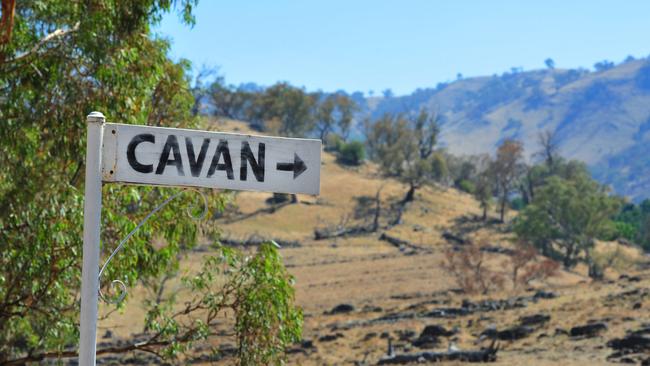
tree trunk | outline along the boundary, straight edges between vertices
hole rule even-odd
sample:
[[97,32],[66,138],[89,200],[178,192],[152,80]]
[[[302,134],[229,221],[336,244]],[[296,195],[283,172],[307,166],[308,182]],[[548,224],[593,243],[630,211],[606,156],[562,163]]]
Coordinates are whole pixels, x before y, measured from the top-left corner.
[[487,220],[487,215],[488,207],[487,205],[483,205],[483,211],[482,220],[485,221]]
[[402,202],[405,203],[406,203],[410,202],[414,200],[415,190],[416,190],[416,186],[412,184],[410,184],[409,190],[404,198]]
[[565,255],[563,259],[563,264],[566,270],[570,269],[573,266],[574,244],[570,244],[566,246]]
[[372,231],[375,232],[379,229],[379,220],[381,213],[381,203],[380,194],[382,187],[377,191],[375,199],[376,200],[375,213],[373,221]]
[[505,221],[505,208],[507,200],[507,198],[505,197],[503,197],[500,203],[500,220],[503,224]]

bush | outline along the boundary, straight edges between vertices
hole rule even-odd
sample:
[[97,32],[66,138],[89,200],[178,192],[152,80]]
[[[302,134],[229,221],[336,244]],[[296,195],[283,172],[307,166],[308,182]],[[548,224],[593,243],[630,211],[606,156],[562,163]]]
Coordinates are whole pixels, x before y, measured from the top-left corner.
[[522,210],[526,207],[526,203],[524,199],[521,197],[517,197],[513,199],[512,199],[510,203],[510,207],[515,210],[518,211]]
[[606,239],[610,240],[621,239],[626,239],[631,241],[635,241],[638,236],[638,231],[636,227],[632,224],[626,222],[618,221],[614,221],[614,229],[615,231],[612,236]]
[[332,151],[339,152],[341,149],[345,144],[345,142],[342,137],[337,134],[333,133],[329,133],[323,142],[325,151]]
[[502,273],[491,269],[486,264],[486,253],[485,248],[488,244],[481,242],[476,244],[474,243],[457,248],[450,248],[445,253],[445,258],[442,267],[451,274],[462,291],[467,294],[487,294],[491,291],[501,290],[504,285],[505,279]]
[[458,182],[457,187],[459,189],[462,191],[472,194],[474,193],[476,189],[475,185],[472,181],[465,179],[463,179]]
[[345,142],[339,150],[338,161],[344,164],[349,165],[360,165],[365,158],[365,147],[363,143],[359,141],[352,141],[352,142],[345,144]]
[[534,280],[544,281],[550,277],[555,276],[560,267],[559,263],[551,259],[543,257],[538,258],[538,253],[535,247],[520,242],[519,244],[507,261],[503,263],[503,267],[511,267],[511,278],[513,289],[517,289],[520,285],[527,286]]

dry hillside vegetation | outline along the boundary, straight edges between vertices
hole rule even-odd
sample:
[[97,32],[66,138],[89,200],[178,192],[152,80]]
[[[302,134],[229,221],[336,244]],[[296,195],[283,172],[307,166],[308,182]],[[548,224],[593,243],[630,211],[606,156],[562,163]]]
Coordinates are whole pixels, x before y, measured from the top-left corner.
[[[273,194],[252,192],[236,192],[232,205],[213,223],[221,228],[224,242],[243,243],[256,238],[270,238],[284,245],[281,251],[286,265],[294,276],[298,303],[304,310],[304,342],[291,349],[290,363],[298,365],[375,365],[387,355],[389,340],[396,355],[429,351],[446,351],[452,345],[462,350],[476,350],[490,345],[492,338],[499,338],[495,364],[578,365],[598,365],[616,361],[640,362],[650,356],[635,352],[617,350],[612,340],[620,339],[633,330],[650,337],[650,262],[637,249],[614,243],[599,243],[598,250],[605,254],[618,253],[603,282],[591,283],[585,268],[579,267],[571,273],[561,270],[553,277],[514,289],[510,280],[510,252],[515,246],[505,226],[492,221],[480,222],[481,208],[471,196],[449,188],[430,186],[417,191],[415,200],[406,207],[400,224],[392,226],[391,204],[403,197],[407,187],[395,181],[380,178],[372,164],[351,168],[340,166],[332,155],[323,153],[321,196],[317,197],[300,196],[297,204],[268,204]],[[459,249],[481,242],[486,269],[503,276],[503,288],[484,294],[463,294],[454,278],[445,268],[446,254],[455,247]],[[142,313],[136,303],[149,295],[132,288],[129,303],[122,314],[100,324],[100,338],[107,326],[114,332],[106,340],[127,338],[140,331]],[[381,203],[380,228],[375,232],[315,240],[315,229],[370,225],[374,219],[374,199],[378,191]],[[227,365],[233,360],[227,357],[235,342],[229,338],[229,319],[225,317],[223,334],[217,346],[224,351],[211,359]],[[209,247],[207,243],[183,261],[189,272]],[[228,122],[215,126],[220,129],[247,131],[244,126]],[[170,280],[166,291],[174,291],[174,280]],[[207,365],[210,357],[201,358]]]

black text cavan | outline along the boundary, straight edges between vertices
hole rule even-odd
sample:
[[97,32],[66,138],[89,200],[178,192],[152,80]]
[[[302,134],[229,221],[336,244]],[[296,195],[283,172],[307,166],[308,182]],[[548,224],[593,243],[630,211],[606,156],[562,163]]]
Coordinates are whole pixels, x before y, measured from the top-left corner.
[[[157,164],[144,164],[136,159],[135,149],[142,143],[156,143],[156,135],[144,133],[133,137],[127,146],[127,160],[131,167],[139,173],[153,173],[161,176],[168,167],[175,167],[178,175],[183,176],[187,173],[181,157],[181,144],[184,143],[189,165],[189,174],[197,178],[201,173],[205,164],[209,164],[206,177],[210,178],[218,171],[225,171],[228,180],[235,179],[230,149],[226,139],[214,140],[204,138],[197,155],[192,139],[184,136],[184,141],[179,142],[179,138],[175,135],[168,135]],[[258,143],[257,157],[255,157],[248,142],[243,140],[239,151],[240,157],[239,180],[246,181],[248,177],[248,167],[250,166],[253,175],[258,182],[264,182],[265,174],[265,143]],[[206,156],[210,145],[215,143],[217,144],[215,152],[211,157]]]

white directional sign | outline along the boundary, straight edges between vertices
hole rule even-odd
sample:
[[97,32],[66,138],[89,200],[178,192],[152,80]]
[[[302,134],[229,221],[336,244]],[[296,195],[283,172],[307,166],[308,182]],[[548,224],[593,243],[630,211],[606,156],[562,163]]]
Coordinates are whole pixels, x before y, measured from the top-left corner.
[[105,123],[104,128],[102,152],[102,180],[106,182],[121,182],[152,185],[189,186],[289,193],[320,194],[321,141],[313,139],[281,138],[229,133]]

